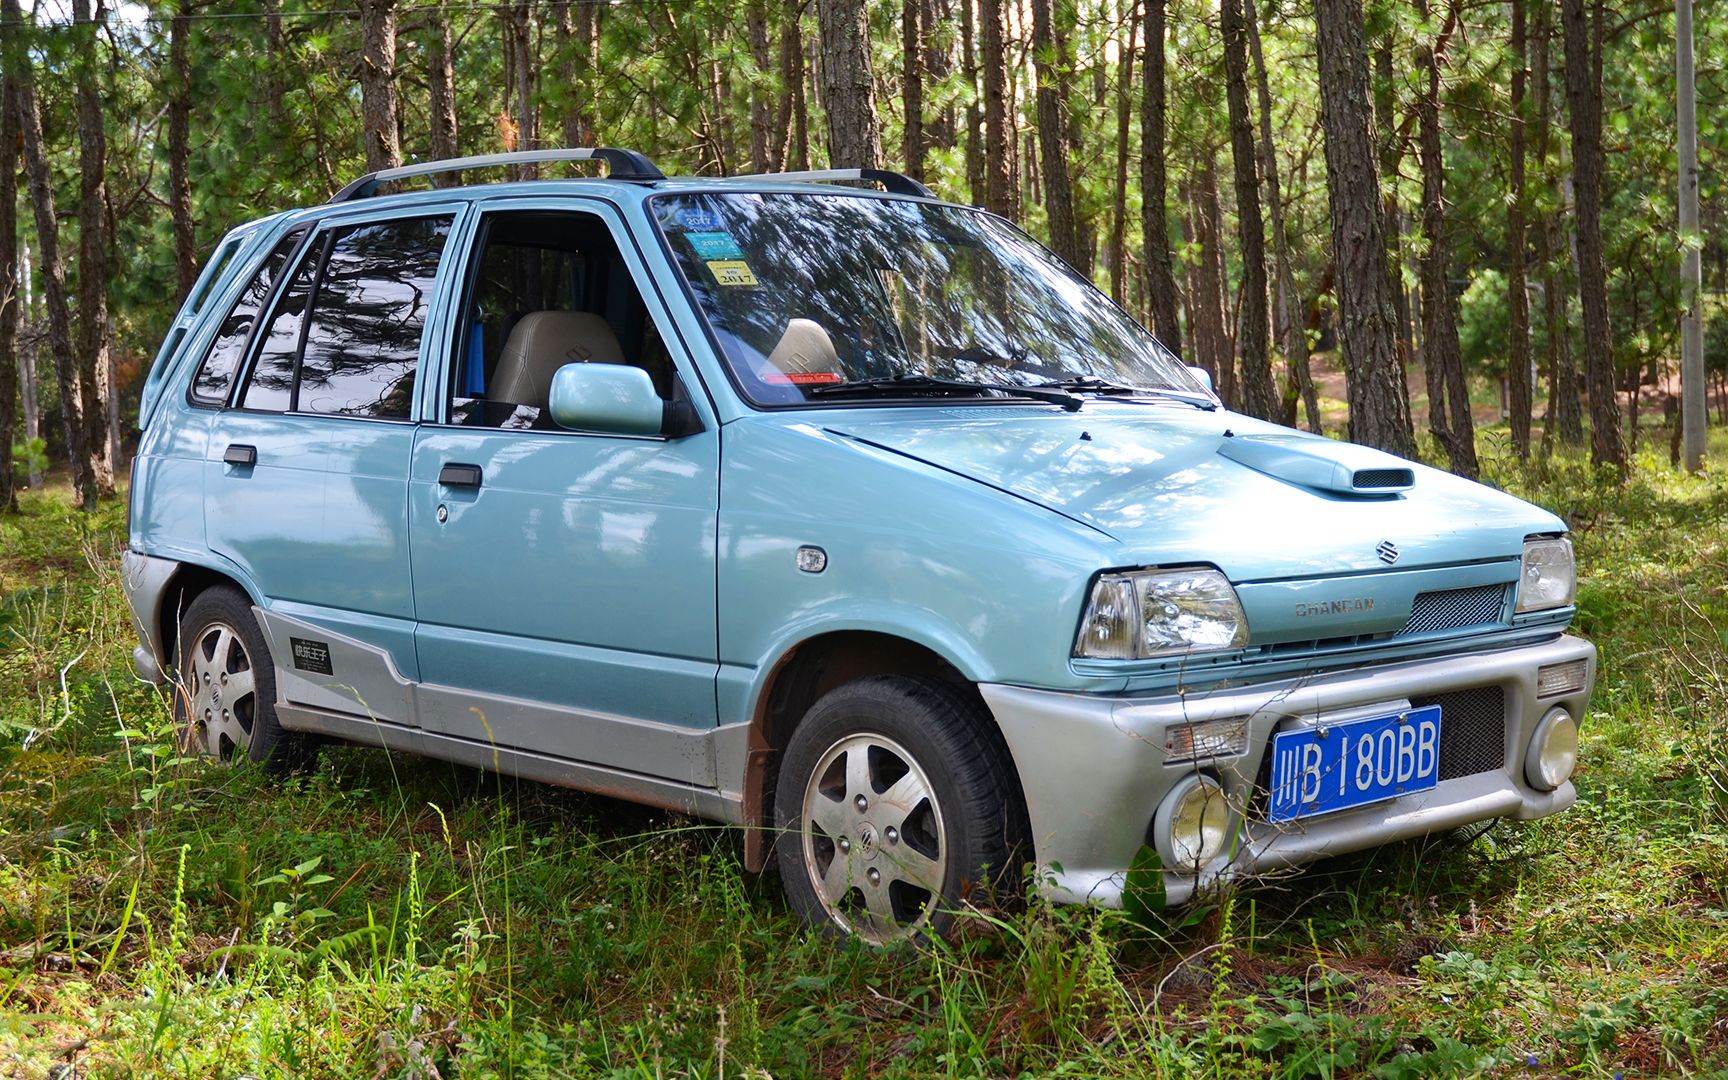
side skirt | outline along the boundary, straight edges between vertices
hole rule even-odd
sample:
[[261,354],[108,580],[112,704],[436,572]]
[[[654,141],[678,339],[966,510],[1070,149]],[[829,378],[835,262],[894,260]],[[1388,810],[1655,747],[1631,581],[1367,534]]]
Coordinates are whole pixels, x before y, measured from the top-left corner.
[[586,791],[733,824],[743,823],[742,798],[738,794],[684,784],[544,754],[526,752],[380,720],[366,719],[309,707],[277,703],[278,717],[285,728],[319,733],[350,742],[410,752],[490,770],[515,777]]

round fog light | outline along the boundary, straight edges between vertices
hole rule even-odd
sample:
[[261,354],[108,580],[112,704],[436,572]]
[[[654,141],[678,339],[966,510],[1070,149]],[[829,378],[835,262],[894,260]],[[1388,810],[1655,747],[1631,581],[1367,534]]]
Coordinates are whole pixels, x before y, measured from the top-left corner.
[[1160,805],[1154,817],[1154,841],[1165,867],[1193,873],[1223,852],[1228,838],[1229,813],[1222,787],[1212,777],[1191,773],[1179,780]]
[[1532,786],[1545,791],[1554,790],[1567,781],[1575,770],[1578,754],[1578,724],[1565,708],[1554,708],[1541,720],[1533,736],[1527,753],[1525,767],[1527,780]]

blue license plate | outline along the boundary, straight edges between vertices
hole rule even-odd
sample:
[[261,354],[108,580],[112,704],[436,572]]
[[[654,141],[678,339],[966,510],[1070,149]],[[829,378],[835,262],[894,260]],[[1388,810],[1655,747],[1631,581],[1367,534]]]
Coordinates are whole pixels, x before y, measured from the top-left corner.
[[1407,794],[1429,790],[1437,786],[1441,707],[1436,705],[1373,717],[1276,733],[1273,740],[1268,821],[1278,823],[1340,811]]

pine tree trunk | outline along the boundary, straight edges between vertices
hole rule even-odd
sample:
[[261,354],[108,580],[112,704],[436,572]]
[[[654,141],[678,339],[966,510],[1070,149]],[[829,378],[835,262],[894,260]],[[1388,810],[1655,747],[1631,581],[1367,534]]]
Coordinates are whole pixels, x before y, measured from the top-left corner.
[[[509,59],[507,66],[510,106],[514,123],[514,150],[525,151],[538,148],[538,111],[535,93],[537,65],[533,45],[533,25],[527,0],[518,0],[503,8],[505,48]],[[539,165],[528,164],[511,167],[506,173],[515,179],[528,180],[539,178]]]
[[1065,67],[1066,58],[1058,40],[1051,0],[1032,0],[1033,46],[1037,81],[1036,104],[1038,123],[1039,162],[1052,251],[1084,275],[1090,262],[1083,251],[1075,213],[1074,194],[1068,171],[1069,149]]
[[870,60],[870,43],[865,0],[816,0],[822,48],[822,95],[828,123],[830,167],[837,168],[877,168],[881,159],[881,145]]
[[[1543,440],[1544,448],[1552,448],[1556,438],[1567,447],[1582,447],[1584,435],[1567,307],[1570,288],[1566,273],[1566,263],[1558,254],[1567,246],[1563,202],[1537,227],[1537,256],[1543,276],[1547,396]],[[1533,93],[1536,116],[1536,161],[1545,178],[1549,176],[1549,152],[1554,113],[1551,54],[1553,3],[1545,2],[1536,5],[1533,29]]]
[[1533,403],[1526,254],[1527,237],[1525,201],[1526,165],[1525,129],[1527,46],[1525,0],[1511,0],[1511,41],[1510,198],[1507,221],[1509,337],[1509,405],[1513,447],[1520,460],[1527,460],[1530,453]]
[[805,84],[806,77],[801,18],[802,0],[785,0],[782,16],[780,45],[782,96],[778,127],[785,135],[786,141],[777,156],[776,167],[803,170],[810,169]]
[[1382,194],[1383,238],[1386,245],[1391,294],[1395,316],[1399,364],[1399,388],[1405,414],[1410,414],[1409,371],[1418,355],[1413,313],[1417,309],[1415,285],[1405,289],[1402,256],[1407,220],[1399,203],[1397,190],[1403,147],[1394,122],[1394,81],[1390,29],[1386,29],[1376,42],[1374,50],[1374,114]]
[[1274,245],[1277,336],[1289,370],[1282,421],[1294,427],[1296,398],[1300,398],[1309,431],[1319,434],[1322,430],[1316,389],[1311,373],[1305,328],[1294,283],[1288,246],[1285,214],[1273,135],[1272,101],[1259,28],[1259,17],[1252,0],[1246,14],[1250,51],[1255,74],[1260,122],[1260,150]]
[[[21,289],[21,304],[19,314],[20,339],[18,353],[18,375],[24,436],[27,443],[33,444],[41,438],[40,411],[40,382],[38,370],[36,341],[38,337],[32,283],[33,278],[29,239],[19,238],[18,279]],[[43,483],[43,476],[35,464],[38,459],[33,456],[27,480],[32,490],[39,490]],[[0,101],[0,107],[17,110],[16,84],[10,106]],[[20,121],[15,110],[13,116],[15,128]]]
[[938,89],[942,104],[938,113],[925,123],[925,144],[927,148],[955,149],[957,136],[956,117],[952,92],[947,88],[949,78],[953,71],[952,13],[950,0],[913,0],[922,6],[921,22],[925,49],[924,69],[929,86]]
[[79,311],[77,349],[81,395],[80,406],[95,487],[101,497],[114,494],[114,473],[118,463],[111,457],[107,413],[111,362],[107,289],[109,280],[108,208],[105,178],[107,170],[98,28],[105,14],[99,3],[92,14],[90,0],[73,0],[73,13],[79,53],[76,65],[77,124],[80,147],[80,167],[78,297]]
[[[1478,473],[1473,422],[1457,326],[1457,301],[1449,285],[1450,267],[1444,192],[1445,165],[1440,130],[1440,87],[1438,43],[1426,39],[1416,49],[1415,64],[1424,85],[1417,104],[1423,195],[1423,229],[1428,246],[1421,265],[1422,287],[1422,312],[1429,393],[1429,427],[1447,455],[1452,472],[1473,479]],[[1456,24],[1458,12],[1455,0],[1439,37],[1442,43]],[[1424,21],[1429,14],[1426,0],[1417,0],[1417,8]]]
[[[1203,298],[1207,296],[1200,260],[1186,260],[1183,265],[1182,289],[1178,297],[1186,307],[1190,332],[1190,351],[1186,361],[1205,370],[1214,388],[1220,388],[1220,374],[1208,344],[1208,336],[1203,330],[1204,318],[1201,312]],[[1186,246],[1198,245],[1199,229],[1199,215],[1191,186],[1186,182],[1179,184],[1179,198],[1186,209],[1180,219],[1181,237]]]
[[1131,0],[1127,23],[1127,38],[1120,51],[1116,107],[1116,165],[1112,201],[1111,232],[1109,242],[1109,280],[1111,297],[1122,307],[1129,307],[1127,266],[1126,231],[1128,170],[1135,56],[1136,51],[1139,13],[1137,4]]
[[1200,251],[1198,283],[1199,292],[1191,308],[1191,325],[1203,365],[1213,374],[1215,387],[1228,408],[1240,408],[1240,396],[1235,364],[1234,347],[1229,335],[1228,286],[1223,247],[1223,217],[1220,205],[1215,149],[1205,148],[1193,174],[1194,240]]
[[189,176],[191,85],[188,53],[191,25],[187,15],[192,0],[179,0],[170,28],[169,89],[167,109],[169,156],[169,205],[174,245],[179,300],[185,300],[196,282],[198,271],[195,226],[193,218]]
[[[594,103],[592,99],[597,21],[597,0],[567,0],[559,5],[559,17],[555,24],[555,44],[557,49],[559,77],[564,104],[560,118],[560,130],[565,147],[587,147],[596,145]],[[762,13],[763,33],[766,34],[767,14],[765,8]]]
[[1165,48],[1166,0],[1146,0],[1142,106],[1140,121],[1142,217],[1142,253],[1146,270],[1145,297],[1155,335],[1172,351],[1180,353],[1182,344],[1172,247],[1168,229],[1168,180],[1166,162],[1166,80],[1167,62]]
[[1590,409],[1592,462],[1612,466],[1622,477],[1627,470],[1628,461],[1614,379],[1611,324],[1606,285],[1606,270],[1601,218],[1604,161],[1601,139],[1602,86],[1599,73],[1600,58],[1592,54],[1591,29],[1583,0],[1563,0],[1562,15],[1569,120],[1572,133],[1577,263],[1582,308],[1586,382]]
[[[116,478],[124,465],[124,444],[120,411],[120,387],[118,383],[118,365],[113,358],[120,356],[114,322],[111,317],[108,321],[108,349],[110,360],[107,369],[108,380],[104,396],[105,412],[105,428],[107,436],[107,458],[111,465]],[[108,236],[114,235],[111,207]]]
[[924,158],[926,147],[924,126],[923,40],[926,29],[922,24],[923,0],[903,0],[902,11],[903,110],[904,114],[902,151],[907,175],[922,182],[924,174]]
[[[35,90],[33,68],[16,30],[9,31],[4,56],[6,70],[13,74],[15,111],[20,125],[27,178],[40,250],[40,267],[48,314],[50,351],[53,356],[63,427],[74,491],[85,510],[96,508],[97,489],[80,406],[81,401],[73,346],[71,318],[60,251],[55,200]],[[24,25],[18,0],[0,0],[0,22],[16,28]]]
[[[430,12],[426,42],[427,74],[429,93],[429,151],[434,161],[458,157],[458,122],[455,100],[453,42],[448,16],[438,9]],[[460,180],[454,173],[433,177],[433,184],[454,184]]]
[[[271,132],[284,133],[288,126],[284,104],[284,80],[283,69],[288,51],[279,0],[265,0],[265,67],[263,78],[266,101],[266,112]],[[183,65],[186,33],[183,29],[179,35],[182,50],[181,61]],[[190,0],[182,0],[182,11],[190,7]]]
[[18,332],[22,306],[19,269],[20,263],[17,239],[17,161],[18,127],[14,104],[14,80],[9,73],[0,76],[0,514],[16,511],[17,507],[13,476],[13,435],[17,418],[18,375],[21,369],[18,347]]
[[1680,277],[1681,323],[1681,403],[1673,425],[1676,434],[1673,456],[1678,466],[1680,443],[1684,443],[1684,466],[1689,473],[1702,472],[1707,448],[1707,409],[1704,393],[1704,371],[1701,250],[1693,241],[1699,234],[1700,219],[1696,105],[1696,66],[1693,0],[1676,0],[1678,227],[1684,245]]
[[959,0],[961,17],[962,69],[969,93],[966,111],[965,161],[969,200],[973,205],[986,206],[986,194],[984,152],[983,115],[978,103],[979,74],[975,38],[974,0]]
[[1271,370],[1268,342],[1268,296],[1263,215],[1261,209],[1258,162],[1247,90],[1247,27],[1242,0],[1221,0],[1220,11],[1225,60],[1226,86],[1238,228],[1238,246],[1242,272],[1242,298],[1238,324],[1238,345],[1241,357],[1243,412],[1264,419],[1272,419],[1280,413]]
[[395,82],[396,42],[395,0],[359,0],[362,41],[359,74],[362,97],[363,137],[367,171],[375,171],[401,165],[397,93]]
[[1329,202],[1337,280],[1339,333],[1348,383],[1350,438],[1404,457],[1414,456],[1414,441],[1400,383],[1391,283],[1387,268],[1378,177],[1368,108],[1369,90],[1361,8],[1358,0],[1316,0],[1315,11]]
[[1018,220],[1018,211],[1014,167],[1011,157],[1015,136],[1010,112],[1003,4],[1001,0],[980,0],[980,24],[985,136],[984,171],[986,209],[1012,220]]

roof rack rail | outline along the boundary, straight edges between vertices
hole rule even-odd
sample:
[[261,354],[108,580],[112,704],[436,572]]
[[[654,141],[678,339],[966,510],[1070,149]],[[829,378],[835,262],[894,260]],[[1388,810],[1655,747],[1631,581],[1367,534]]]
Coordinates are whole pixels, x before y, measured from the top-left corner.
[[477,168],[563,161],[603,160],[608,168],[608,179],[641,181],[665,179],[663,172],[644,155],[634,150],[604,147],[548,149],[492,154],[424,162],[368,173],[345,186],[330,199],[331,204],[372,197],[380,184],[413,177],[462,171]]
[[788,172],[748,174],[728,178],[738,180],[770,180],[792,182],[812,181],[819,182],[867,181],[881,184],[889,193],[935,198],[934,193],[921,182],[896,171],[870,168],[814,170]]

